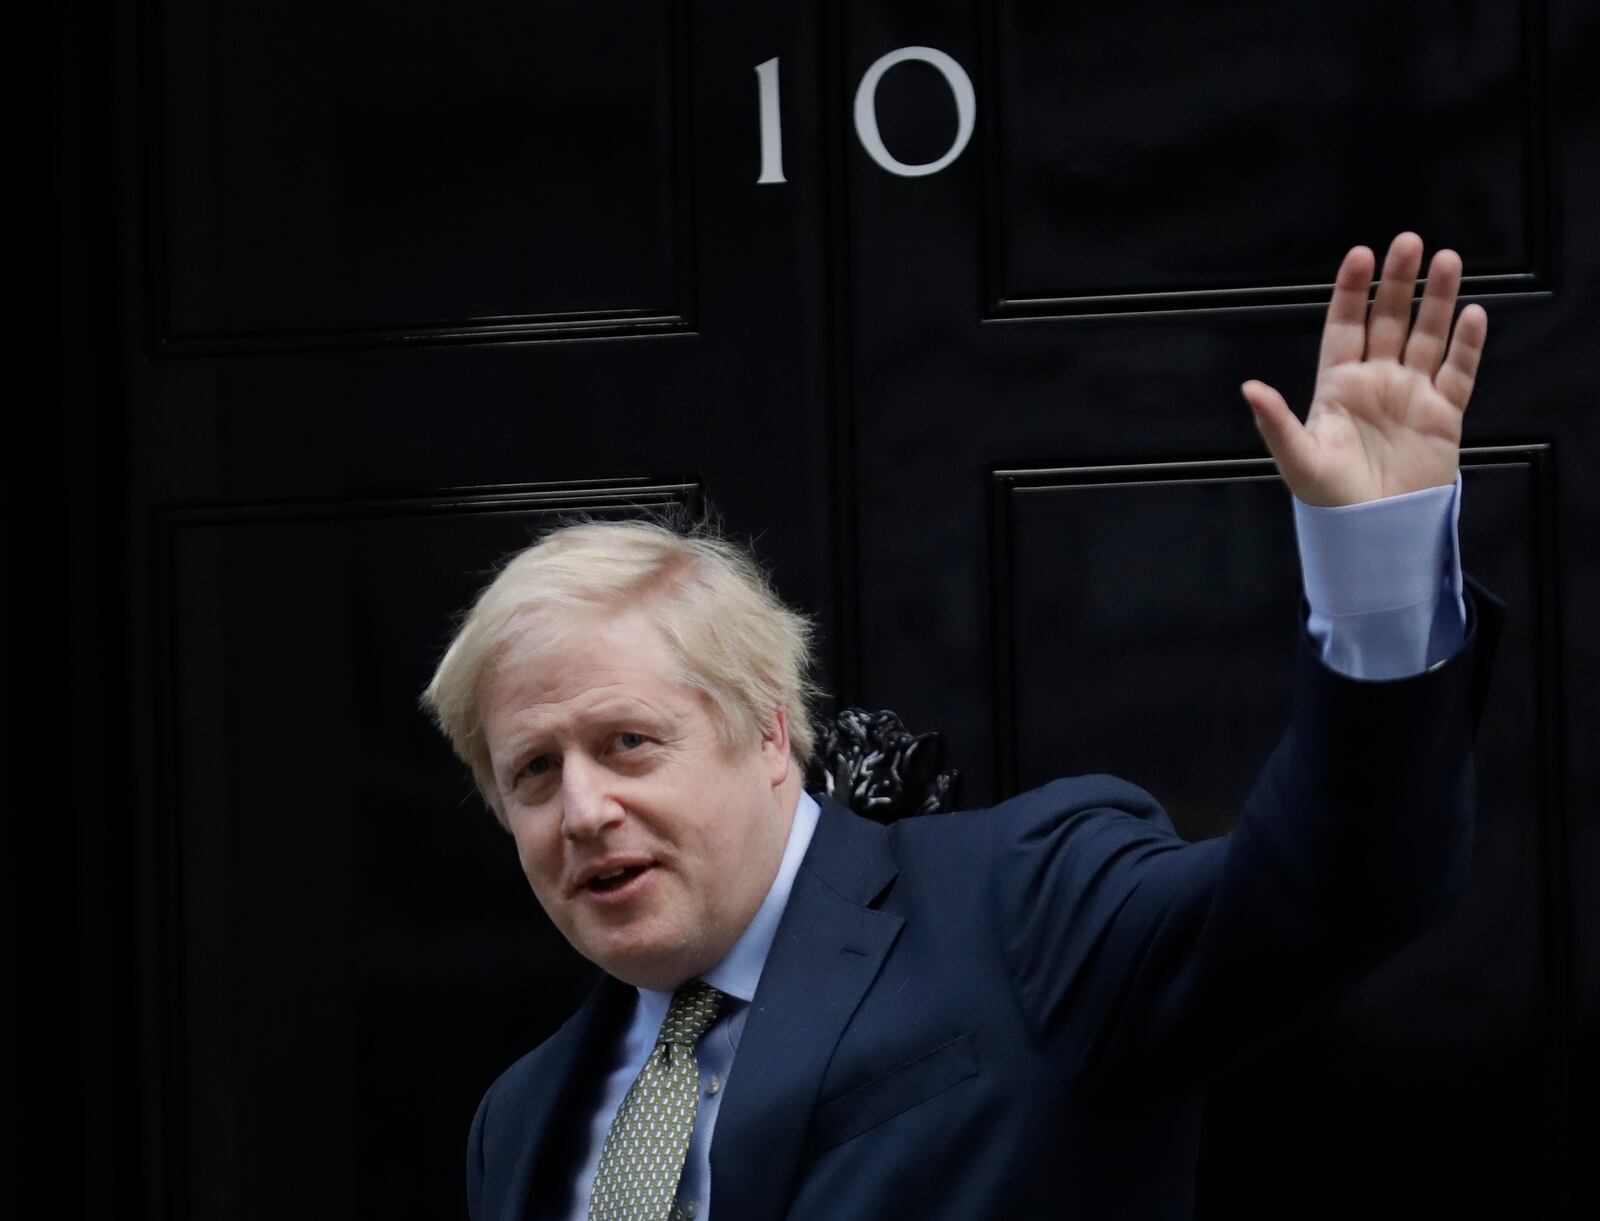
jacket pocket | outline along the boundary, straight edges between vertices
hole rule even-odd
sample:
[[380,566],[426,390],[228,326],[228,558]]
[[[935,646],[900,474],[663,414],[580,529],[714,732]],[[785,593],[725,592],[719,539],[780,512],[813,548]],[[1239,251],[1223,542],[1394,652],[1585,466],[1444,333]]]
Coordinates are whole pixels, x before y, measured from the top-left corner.
[[812,1123],[814,1146],[820,1151],[843,1143],[932,1098],[978,1073],[978,1063],[974,1036],[966,1032],[819,1106]]

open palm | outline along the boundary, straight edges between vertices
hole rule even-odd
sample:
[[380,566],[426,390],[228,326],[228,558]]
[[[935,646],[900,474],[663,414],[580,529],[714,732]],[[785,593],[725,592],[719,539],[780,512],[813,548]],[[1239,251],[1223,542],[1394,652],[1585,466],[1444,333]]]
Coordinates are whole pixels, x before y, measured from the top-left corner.
[[1456,252],[1441,249],[1432,259],[1422,300],[1413,325],[1410,308],[1424,248],[1421,237],[1407,231],[1391,242],[1377,293],[1369,311],[1367,294],[1374,270],[1374,253],[1364,246],[1350,249],[1340,266],[1326,320],[1313,402],[1303,425],[1277,390],[1259,381],[1248,381],[1240,388],[1254,410],[1256,422],[1287,484],[1300,501],[1319,506],[1349,505],[1453,482],[1458,468],[1462,420],[1473,386],[1487,331],[1487,316],[1480,305],[1466,306],[1450,335],[1463,266]]

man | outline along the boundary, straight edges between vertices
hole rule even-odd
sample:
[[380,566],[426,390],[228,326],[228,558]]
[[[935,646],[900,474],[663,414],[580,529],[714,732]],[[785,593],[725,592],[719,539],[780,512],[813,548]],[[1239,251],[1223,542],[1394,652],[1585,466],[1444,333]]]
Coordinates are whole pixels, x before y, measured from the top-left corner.
[[1314,402],[1303,425],[1271,387],[1248,381],[1242,391],[1295,498],[1311,617],[1296,676],[1296,716],[1230,836],[1186,845],[1148,795],[1108,776],[1062,780],[987,811],[875,825],[801,791],[810,746],[805,622],[778,602],[753,564],[727,544],[644,526],[585,525],[558,532],[512,560],[475,605],[428,689],[429,704],[514,842],[539,902],[575,948],[607,973],[595,995],[562,1030],[507,1071],[487,1092],[468,1137],[468,1196],[476,1221],[530,1218],[795,1218],[1180,1217],[1188,1214],[1200,1092],[1208,1072],[1244,1041],[1348,983],[1446,910],[1469,859],[1471,702],[1487,658],[1462,593],[1453,539],[1460,429],[1487,330],[1483,309],[1469,305],[1450,332],[1462,267],[1452,251],[1435,255],[1414,326],[1409,315],[1423,244],[1408,233],[1392,242],[1370,314],[1371,251],[1352,249],[1340,267],[1326,325]]

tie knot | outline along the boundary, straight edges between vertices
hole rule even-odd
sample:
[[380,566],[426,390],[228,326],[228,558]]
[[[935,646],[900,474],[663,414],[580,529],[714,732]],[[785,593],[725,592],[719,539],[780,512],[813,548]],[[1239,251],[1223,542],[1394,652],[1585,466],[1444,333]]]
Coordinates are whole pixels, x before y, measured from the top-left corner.
[[658,1044],[682,1045],[691,1048],[715,1021],[725,995],[709,984],[696,980],[678,989],[674,995],[658,1036]]

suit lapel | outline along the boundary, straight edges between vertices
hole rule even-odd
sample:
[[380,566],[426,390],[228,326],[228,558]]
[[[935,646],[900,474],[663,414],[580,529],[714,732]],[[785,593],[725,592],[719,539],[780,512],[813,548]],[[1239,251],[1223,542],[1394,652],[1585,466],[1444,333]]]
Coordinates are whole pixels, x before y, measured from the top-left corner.
[[539,1050],[537,1068],[545,1087],[526,1091],[520,1100],[520,1118],[508,1124],[498,1121],[502,1129],[515,1133],[520,1152],[500,1200],[499,1211],[492,1214],[494,1221],[514,1221],[555,1216],[556,1202],[535,1196],[534,1183],[562,1183],[564,1191],[570,1177],[564,1145],[571,1134],[557,1122],[574,1114],[579,1095],[593,1084],[600,1053],[613,1045],[634,998],[634,990],[604,974],[586,1002]]
[[837,1042],[881,966],[904,921],[868,906],[879,898],[896,874],[885,829],[821,798],[822,816],[795,882],[761,976],[722,1103],[710,1153],[713,1201],[719,1215],[750,1221],[765,1221],[782,1216],[821,1082]]

